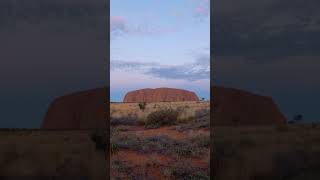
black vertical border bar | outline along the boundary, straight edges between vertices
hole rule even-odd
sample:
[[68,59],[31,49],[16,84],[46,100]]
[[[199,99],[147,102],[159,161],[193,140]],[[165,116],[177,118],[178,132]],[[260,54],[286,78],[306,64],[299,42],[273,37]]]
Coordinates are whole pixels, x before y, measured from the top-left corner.
[[106,61],[107,81],[106,87],[107,93],[106,106],[106,137],[107,141],[106,158],[106,169],[107,167],[106,174],[106,179],[110,179],[110,0],[105,0],[106,6],[106,23],[105,21],[107,30],[106,41],[107,45],[106,52],[106,56],[105,58],[107,62]]
[[213,93],[214,79],[214,57],[213,59],[215,43],[214,42],[214,30],[213,11],[213,2],[211,0],[209,1],[210,3],[210,179],[213,179],[214,172],[213,167],[214,153],[213,155],[214,149],[214,139],[213,124],[213,120],[214,102],[213,104],[214,97]]

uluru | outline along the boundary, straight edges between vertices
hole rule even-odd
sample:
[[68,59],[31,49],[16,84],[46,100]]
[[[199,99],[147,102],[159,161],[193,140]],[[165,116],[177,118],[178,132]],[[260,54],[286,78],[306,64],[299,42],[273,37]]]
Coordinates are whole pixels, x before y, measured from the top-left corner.
[[129,103],[138,102],[169,102],[188,101],[199,101],[199,99],[195,92],[190,91],[182,89],[168,88],[156,88],[154,89],[148,88],[144,89],[142,89],[129,92],[125,95],[123,102]]
[[74,93],[60,97],[56,98],[50,105],[47,112],[42,124],[42,128],[47,129],[85,129],[102,128],[106,128],[106,124],[108,119],[107,114],[107,107],[109,96],[109,88],[96,88],[98,89],[93,89]]
[[[211,115],[211,121],[214,126],[246,125],[260,125],[281,124],[286,123],[286,120],[276,104],[271,97],[263,96],[249,92],[232,88],[218,87],[215,86],[211,88],[213,107]],[[109,88],[98,88],[79,92],[78,92],[56,98],[49,106],[41,127],[45,129],[81,129],[106,128],[106,125],[109,119],[108,114],[109,92]],[[183,101],[199,101],[198,96],[193,92],[185,90],[169,88],[158,88],[154,89],[144,89],[128,92],[124,98],[124,102],[138,103],[143,102],[164,102]]]
[[217,126],[221,125],[225,126],[234,125],[263,125],[278,124],[282,124],[286,123],[286,119],[276,104],[271,97],[263,96],[259,95],[249,92],[232,88],[218,87],[212,87],[211,92],[213,95],[213,107],[211,117],[213,124]]

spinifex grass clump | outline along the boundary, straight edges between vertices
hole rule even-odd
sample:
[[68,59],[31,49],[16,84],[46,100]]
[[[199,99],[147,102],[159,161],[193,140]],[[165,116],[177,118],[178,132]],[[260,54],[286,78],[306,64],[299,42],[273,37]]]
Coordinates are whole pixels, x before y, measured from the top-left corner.
[[149,114],[145,123],[145,127],[148,128],[158,128],[162,126],[168,125],[172,125],[176,124],[179,114],[180,113],[176,110],[170,109],[162,109],[157,111],[156,111]]

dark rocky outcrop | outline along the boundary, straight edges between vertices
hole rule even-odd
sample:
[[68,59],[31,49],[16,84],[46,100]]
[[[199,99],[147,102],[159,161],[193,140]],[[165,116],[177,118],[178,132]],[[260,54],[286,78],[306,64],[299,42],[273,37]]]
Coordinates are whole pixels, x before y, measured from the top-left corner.
[[80,92],[75,93],[57,98],[51,104],[43,121],[42,128],[47,129],[84,129],[105,128],[108,119],[107,114],[107,108],[109,96],[109,92],[108,88],[100,88],[96,89]]
[[167,88],[160,88],[152,89],[146,88],[148,89],[142,89],[134,91],[128,92],[125,96],[123,102],[168,102],[187,101],[199,101],[199,99],[195,93],[193,92],[181,89]]
[[217,125],[261,125],[278,124],[282,124],[286,123],[286,119],[277,106],[271,97],[269,97],[258,95],[248,92],[231,88],[218,87],[214,87],[210,90],[214,98],[213,99],[212,122],[214,126]]

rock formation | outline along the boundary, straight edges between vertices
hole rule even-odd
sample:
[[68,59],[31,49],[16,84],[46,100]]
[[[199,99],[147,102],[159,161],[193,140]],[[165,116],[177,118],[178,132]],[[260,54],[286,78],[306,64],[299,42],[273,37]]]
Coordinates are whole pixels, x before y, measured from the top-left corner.
[[128,92],[125,96],[123,102],[166,102],[187,101],[199,101],[199,99],[195,93],[190,91],[180,89],[168,88],[158,88],[154,89],[146,88],[148,89],[144,89]]
[[[286,119],[280,111],[272,99],[273,98],[258,95],[248,92],[231,88],[217,87],[212,87],[211,92],[214,97],[212,102],[213,108],[211,111],[211,124],[214,126],[227,125],[225,126],[236,125],[257,125],[280,124],[286,123]],[[109,101],[109,88],[100,88],[91,90],[75,93],[57,98],[51,104],[43,121],[42,128],[49,129],[83,129],[106,128],[109,121],[108,113]],[[199,100],[196,94],[192,92],[178,89],[160,88],[156,89],[146,89],[130,92],[124,97],[124,102],[138,102],[177,101],[197,101]]]
[[231,88],[218,87],[214,87],[210,90],[213,96],[213,105],[211,121],[214,126],[217,125],[258,125],[279,124],[283,124],[287,122],[284,116],[280,111],[277,106],[272,99],[273,98],[258,95],[248,92]]
[[95,89],[76,93],[60,97],[54,100],[51,104],[43,121],[42,128],[47,129],[85,129],[102,128],[106,128],[106,124],[108,121],[107,112],[109,103],[108,102],[109,97],[108,88],[98,88],[100,89]]

